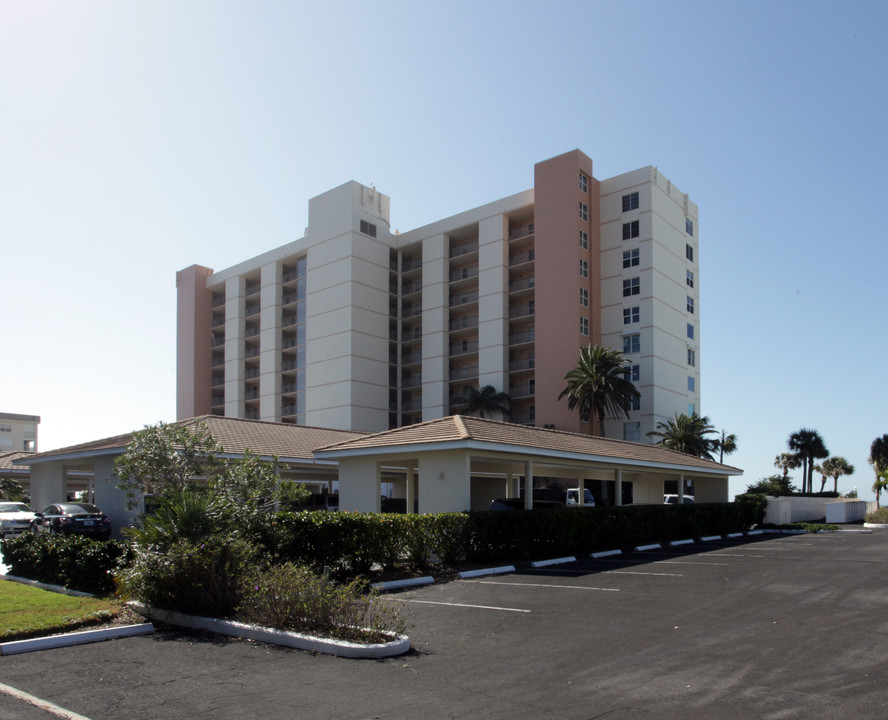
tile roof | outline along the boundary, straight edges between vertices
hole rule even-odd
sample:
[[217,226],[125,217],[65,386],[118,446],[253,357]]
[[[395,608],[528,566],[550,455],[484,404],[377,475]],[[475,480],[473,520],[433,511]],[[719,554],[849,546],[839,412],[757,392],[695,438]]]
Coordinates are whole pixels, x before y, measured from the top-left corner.
[[[349,431],[217,416],[207,415],[169,424],[174,425],[193,425],[202,420],[223,448],[223,453],[240,455],[248,450],[260,456],[276,455],[282,459],[298,459],[313,460],[312,450],[318,446],[360,438],[368,434],[360,431]],[[32,455],[33,460],[49,460],[55,457],[74,455],[82,456],[126,449],[133,436],[133,432]]]
[[598,458],[609,458],[674,466],[679,465],[696,469],[743,474],[741,469],[670,450],[657,445],[604,438],[583,434],[502,422],[470,416],[455,415],[366,436],[318,448],[318,452],[334,457],[354,451],[390,448],[395,452],[400,445],[407,451],[407,446],[458,442],[493,443],[527,450],[589,455]]
[[28,472],[28,466],[20,465],[17,461],[23,458],[27,458],[35,455],[37,453],[26,451],[6,451],[0,453],[0,472],[4,471],[15,471]]

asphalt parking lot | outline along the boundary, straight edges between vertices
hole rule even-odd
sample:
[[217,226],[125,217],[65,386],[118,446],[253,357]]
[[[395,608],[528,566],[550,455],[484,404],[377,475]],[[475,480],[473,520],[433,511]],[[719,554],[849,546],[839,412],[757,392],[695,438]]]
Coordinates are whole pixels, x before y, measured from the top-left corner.
[[[413,650],[405,656],[383,660],[347,660],[261,644],[169,629],[148,636],[0,658],[0,682],[92,720],[168,718],[240,719],[278,716],[290,718],[571,718],[885,718],[888,714],[888,532],[758,537],[696,544],[495,576],[425,586],[387,596],[383,601],[402,603],[412,622]],[[0,692],[0,720],[58,717]]]

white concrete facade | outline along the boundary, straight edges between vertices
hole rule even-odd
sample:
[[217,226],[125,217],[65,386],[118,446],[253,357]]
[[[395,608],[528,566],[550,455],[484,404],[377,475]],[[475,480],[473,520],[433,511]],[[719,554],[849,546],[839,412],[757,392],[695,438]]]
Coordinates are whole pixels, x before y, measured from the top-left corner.
[[[389,197],[352,181],[310,200],[308,227],[303,238],[217,273],[196,265],[179,272],[178,418],[207,413],[333,428],[379,431],[460,412],[463,387],[492,385],[512,396],[512,422],[592,433],[594,420],[580,419],[557,399],[565,372],[575,365],[581,346],[596,342],[622,350],[629,341],[627,357],[637,368],[641,405],[627,418],[609,418],[603,430],[608,437],[644,440],[659,421],[690,410],[700,411],[698,208],[652,166],[598,182],[592,175],[592,161],[577,150],[536,165],[534,188],[398,235],[390,233]],[[624,211],[622,197],[638,192],[637,207]],[[637,280],[638,294],[623,295],[626,281]],[[637,226],[624,241],[623,225]],[[638,334],[637,347],[625,337]]]
[[7,452],[37,452],[38,426],[40,422],[39,416],[10,413],[0,413],[0,453]]

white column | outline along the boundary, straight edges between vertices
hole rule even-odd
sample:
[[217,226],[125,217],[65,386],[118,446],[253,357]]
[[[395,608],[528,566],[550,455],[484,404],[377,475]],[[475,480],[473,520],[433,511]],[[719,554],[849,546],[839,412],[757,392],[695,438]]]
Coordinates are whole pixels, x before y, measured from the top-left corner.
[[581,507],[585,505],[584,495],[585,487],[585,477],[578,477],[578,503]]
[[620,506],[622,505],[622,468],[615,468],[615,505]]
[[533,461],[525,461],[525,469],[524,486],[525,490],[524,507],[526,509],[532,509],[533,505]]
[[261,271],[260,308],[260,419],[279,423],[281,419],[281,405],[280,392],[281,378],[280,371],[281,359],[280,338],[281,312],[280,308],[281,298],[281,267],[276,261],[262,266]]
[[508,472],[506,476],[506,491],[505,496],[507,499],[512,497],[514,477],[512,472]]
[[406,513],[410,514],[415,512],[415,472],[413,464],[413,461],[408,461],[408,465],[406,477]]
[[229,417],[242,417],[244,412],[244,314],[243,299],[245,282],[242,276],[227,279],[225,287],[226,296],[225,313],[225,415]]
[[685,482],[683,474],[679,474],[678,487],[678,504],[683,504],[684,500],[684,486]]

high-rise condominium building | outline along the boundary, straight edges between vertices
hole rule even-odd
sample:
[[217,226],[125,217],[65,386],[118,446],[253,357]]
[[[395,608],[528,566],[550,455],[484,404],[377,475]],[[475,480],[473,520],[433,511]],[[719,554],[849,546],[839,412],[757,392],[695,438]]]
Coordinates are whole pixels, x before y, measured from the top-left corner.
[[511,422],[591,432],[593,419],[581,418],[558,398],[583,346],[598,343],[625,352],[642,399],[629,415],[605,420],[604,434],[636,441],[677,412],[699,411],[700,318],[697,207],[652,166],[602,180],[593,177],[591,160],[578,150],[536,164],[533,188],[407,232],[391,233],[388,196],[352,181],[309,200],[309,224],[304,237],[219,272],[195,265],[178,272],[178,419],[209,413],[344,429],[377,431],[460,412],[465,387],[492,386],[511,395]]

